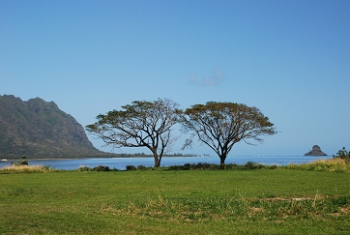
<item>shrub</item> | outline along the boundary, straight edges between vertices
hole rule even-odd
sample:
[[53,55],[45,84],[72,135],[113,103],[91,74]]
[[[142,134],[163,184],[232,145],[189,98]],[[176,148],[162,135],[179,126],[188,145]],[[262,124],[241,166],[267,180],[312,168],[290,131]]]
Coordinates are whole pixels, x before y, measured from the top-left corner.
[[143,165],[139,165],[137,168],[137,170],[143,171],[147,169],[147,167]]
[[252,162],[248,162],[244,165],[238,165],[234,163],[230,164],[226,164],[222,166],[221,165],[205,163],[189,164],[189,163],[182,165],[184,166],[177,165],[173,165],[169,167],[168,166],[168,170],[244,170],[263,169],[263,168],[270,169],[276,169],[277,167],[276,165],[268,166],[262,165],[264,164],[259,164]]
[[138,169],[134,166],[132,165],[127,165],[126,167],[126,171],[134,171]]
[[218,166],[214,164],[203,163],[191,164],[187,163],[182,166],[178,165],[174,165],[169,167],[168,170],[204,170],[213,169],[217,169]]
[[173,165],[169,167],[168,166],[168,170],[183,170],[183,167],[179,165]]
[[333,158],[339,158],[344,159],[347,164],[350,164],[350,151],[348,152],[345,148],[344,146],[342,149],[337,152],[337,155],[333,155]]
[[27,159],[26,161],[26,157],[24,156],[22,156],[17,162],[13,163],[11,163],[15,166],[28,166],[29,165]]
[[254,169],[255,167],[255,163],[251,161],[248,161],[244,166],[248,169]]
[[102,171],[108,171],[111,169],[107,166],[102,166],[100,165],[95,167],[94,166],[93,171],[99,171],[97,172]]
[[191,164],[187,163],[183,165],[183,170],[190,170],[191,168]]
[[81,166],[81,168],[80,166],[78,170],[82,172],[87,171],[91,171],[91,168],[90,168],[86,166]]
[[261,169],[265,166],[264,165],[255,163],[256,162],[249,161],[243,166],[247,169],[252,169],[250,170],[255,169]]

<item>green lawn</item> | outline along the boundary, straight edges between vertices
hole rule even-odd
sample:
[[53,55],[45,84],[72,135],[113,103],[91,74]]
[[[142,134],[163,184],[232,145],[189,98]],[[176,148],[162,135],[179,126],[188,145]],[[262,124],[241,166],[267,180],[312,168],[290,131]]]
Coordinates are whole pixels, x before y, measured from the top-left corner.
[[350,230],[350,173],[344,172],[293,170],[276,168],[278,169],[243,170],[169,171],[165,170],[93,172],[61,171],[42,173],[24,173],[0,174],[0,234],[328,234],[348,234]]

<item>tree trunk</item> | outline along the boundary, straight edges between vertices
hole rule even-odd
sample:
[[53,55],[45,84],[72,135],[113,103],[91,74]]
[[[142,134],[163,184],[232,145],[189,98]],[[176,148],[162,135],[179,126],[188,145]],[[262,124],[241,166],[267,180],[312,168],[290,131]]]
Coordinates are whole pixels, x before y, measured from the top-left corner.
[[160,167],[161,160],[157,153],[153,153],[154,159],[154,168],[156,168]]
[[160,161],[155,161],[154,168],[156,168],[160,167]]
[[225,164],[225,160],[227,156],[227,151],[221,151],[223,152],[219,155],[220,159],[220,164],[221,168],[223,168]]
[[220,156],[220,165],[222,168],[225,164],[225,158],[227,157],[224,156]]

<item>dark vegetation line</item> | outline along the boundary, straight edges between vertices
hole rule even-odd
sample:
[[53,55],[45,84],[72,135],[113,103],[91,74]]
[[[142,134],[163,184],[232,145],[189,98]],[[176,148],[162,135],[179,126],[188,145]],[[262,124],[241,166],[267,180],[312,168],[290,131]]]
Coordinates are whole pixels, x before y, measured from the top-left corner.
[[[308,170],[327,171],[350,172],[350,152],[347,152],[344,147],[343,149],[338,151],[337,155],[333,155],[333,159],[321,160],[317,160],[313,162],[301,164],[290,164],[286,166],[270,165],[266,165],[249,161],[247,163],[239,165],[234,163],[222,165],[206,163],[195,163],[191,164],[189,163],[182,165],[174,165],[166,167],[147,167],[143,165],[133,166],[135,165],[127,165],[125,170],[121,170],[116,168],[111,169],[110,167],[100,165],[92,168],[85,166],[76,169],[81,172],[95,171],[100,172],[115,171],[145,171],[156,170],[171,171],[204,170],[255,170],[270,169],[268,170],[277,169],[291,169]],[[11,167],[7,167],[0,169],[0,173],[25,172],[35,172],[58,171],[47,166],[28,166],[28,163],[24,157],[17,162],[13,163]]]

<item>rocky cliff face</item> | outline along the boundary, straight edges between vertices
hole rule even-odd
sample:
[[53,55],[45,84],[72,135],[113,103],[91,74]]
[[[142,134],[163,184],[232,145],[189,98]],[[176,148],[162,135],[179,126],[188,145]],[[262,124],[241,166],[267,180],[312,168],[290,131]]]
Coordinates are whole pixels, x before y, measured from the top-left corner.
[[25,156],[29,158],[76,157],[94,157],[109,154],[100,151],[93,147],[92,143],[89,141],[83,128],[72,116],[60,110],[54,102],[47,102],[39,98],[32,99],[24,101],[11,95],[0,96],[0,156],[3,158],[15,158]]
[[305,154],[305,156],[326,156],[328,155],[322,152],[320,147],[318,145],[314,145],[311,151]]

